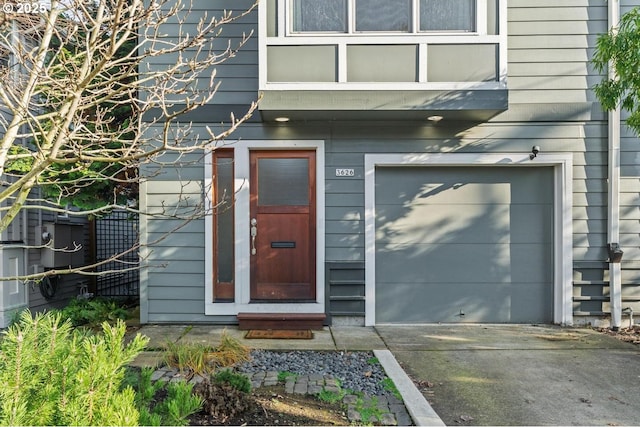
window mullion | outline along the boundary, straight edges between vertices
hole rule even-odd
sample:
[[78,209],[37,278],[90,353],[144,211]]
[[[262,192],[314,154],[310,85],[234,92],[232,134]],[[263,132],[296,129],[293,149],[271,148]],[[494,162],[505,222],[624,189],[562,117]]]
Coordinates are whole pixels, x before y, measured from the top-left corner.
[[347,0],[347,34],[353,34],[355,31],[355,4],[356,0]]
[[481,35],[485,35],[488,33],[487,22],[487,0],[476,0],[475,2],[476,26],[476,32]]
[[292,23],[293,17],[292,12],[293,6],[291,2],[293,0],[277,0],[277,6],[276,10],[277,16],[277,36],[280,37],[284,36],[288,36],[292,30]]
[[337,44],[337,50],[338,60],[337,64],[338,68],[338,74],[337,79],[339,83],[343,83],[347,82],[347,66],[348,68],[347,60],[348,62],[347,55],[347,46],[346,42],[342,41]]
[[411,8],[411,12],[412,16],[411,18],[412,28],[410,29],[410,33],[418,33],[420,28],[419,16],[419,0],[412,0]]

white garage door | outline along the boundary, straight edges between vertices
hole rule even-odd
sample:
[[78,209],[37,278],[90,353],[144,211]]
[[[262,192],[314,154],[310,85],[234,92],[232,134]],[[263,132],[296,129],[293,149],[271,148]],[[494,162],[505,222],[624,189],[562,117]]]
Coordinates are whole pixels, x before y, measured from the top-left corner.
[[422,167],[377,167],[375,176],[376,226],[376,323],[483,322],[512,323],[553,322],[553,171],[551,167]]

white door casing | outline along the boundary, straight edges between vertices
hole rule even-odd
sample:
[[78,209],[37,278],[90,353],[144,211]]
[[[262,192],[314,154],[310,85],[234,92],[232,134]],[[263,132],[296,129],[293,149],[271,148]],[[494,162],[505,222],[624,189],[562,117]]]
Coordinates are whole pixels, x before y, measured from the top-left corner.
[[[227,147],[234,149],[234,178],[235,200],[234,212],[235,242],[235,278],[234,283],[235,295],[234,302],[213,302],[213,266],[212,221],[209,215],[205,220],[205,260],[205,315],[236,315],[241,312],[267,313],[325,313],[324,267],[325,259],[325,176],[324,141],[318,140],[240,140]],[[250,150],[316,150],[316,298],[314,303],[250,303],[250,176]],[[204,180],[209,211],[211,210],[212,168],[212,157],[209,153],[206,157],[204,172]]]

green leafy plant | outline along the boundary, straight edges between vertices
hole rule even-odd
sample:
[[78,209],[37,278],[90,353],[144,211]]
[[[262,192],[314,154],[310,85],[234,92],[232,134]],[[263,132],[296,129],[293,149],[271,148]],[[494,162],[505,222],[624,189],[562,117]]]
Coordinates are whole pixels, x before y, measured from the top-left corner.
[[281,382],[286,382],[289,377],[293,377],[294,379],[298,377],[298,374],[286,371],[280,371],[278,374],[278,381]]
[[125,384],[133,388],[136,393],[135,403],[140,414],[139,420],[141,425],[151,426],[170,425],[188,425],[188,417],[202,408],[202,399],[193,393],[193,386],[183,381],[169,383],[161,381],[151,381],[154,368],[143,368],[139,370],[130,369],[125,379]]
[[372,423],[380,421],[382,416],[386,412],[379,408],[377,404],[378,402],[377,397],[373,397],[365,403],[365,401],[362,396],[359,396],[354,406],[356,411],[360,413],[364,425],[372,425]]
[[219,383],[227,384],[240,391],[248,394],[251,390],[251,382],[248,377],[242,374],[234,372],[230,370],[226,369],[218,372],[213,376],[213,383]]
[[610,67],[614,70],[615,74],[605,78],[599,83],[594,86],[594,93],[606,111],[610,111],[619,106],[629,112],[625,122],[638,136],[640,133],[640,81],[638,77],[638,70],[640,66],[640,56],[636,54],[640,48],[640,8],[635,7],[622,15],[618,27],[610,29],[607,33],[598,36],[592,62],[596,70],[601,73],[607,73]]
[[126,367],[144,348],[148,339],[139,335],[124,345],[125,325],[121,320],[113,326],[103,322],[101,332],[94,333],[84,330],[73,329],[70,321],[62,319],[60,313],[49,312],[32,317],[30,311],[24,311],[17,322],[6,331],[0,345],[0,425],[138,425],[139,414],[135,404],[135,392],[131,387],[122,386]]
[[381,382],[385,390],[386,390],[393,394],[397,399],[402,400],[402,397],[400,393],[394,383],[390,378],[386,377]]
[[154,370],[153,368],[148,367],[144,367],[138,371],[139,370],[127,369],[123,384],[126,386],[131,386],[136,392],[136,404],[140,410],[140,408],[147,408],[153,405],[155,394],[164,386],[162,382],[151,380]]
[[126,320],[128,317],[128,312],[123,303],[116,300],[105,299],[101,298],[93,299],[74,299],[70,301],[68,305],[59,311],[63,319],[67,319],[75,326],[85,325],[92,326],[98,325],[105,321],[114,322],[118,320]]
[[324,389],[315,396],[320,400],[332,404],[341,401],[346,393],[345,391],[341,389],[337,392],[329,390]]
[[327,390],[325,387],[316,396],[319,400],[333,404],[342,400],[346,394],[347,394],[348,390],[343,389],[340,381],[336,378],[336,384],[338,391]]
[[170,382],[166,385],[167,397],[155,406],[153,413],[159,415],[163,425],[180,426],[188,424],[188,417],[202,408],[203,403],[203,399],[192,393],[193,385],[184,381]]

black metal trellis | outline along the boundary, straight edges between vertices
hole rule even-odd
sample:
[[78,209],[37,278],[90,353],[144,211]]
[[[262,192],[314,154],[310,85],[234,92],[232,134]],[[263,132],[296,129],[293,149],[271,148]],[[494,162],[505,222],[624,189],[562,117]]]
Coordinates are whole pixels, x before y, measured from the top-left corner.
[[[105,262],[96,268],[96,272],[105,274],[96,275],[89,290],[97,296],[112,297],[139,297],[139,271],[136,267],[139,260],[138,250],[125,253],[137,243],[139,235],[138,230],[138,216],[124,211],[115,211],[107,216],[94,220],[92,244],[93,262]],[[113,256],[118,256],[113,260],[109,260]]]

